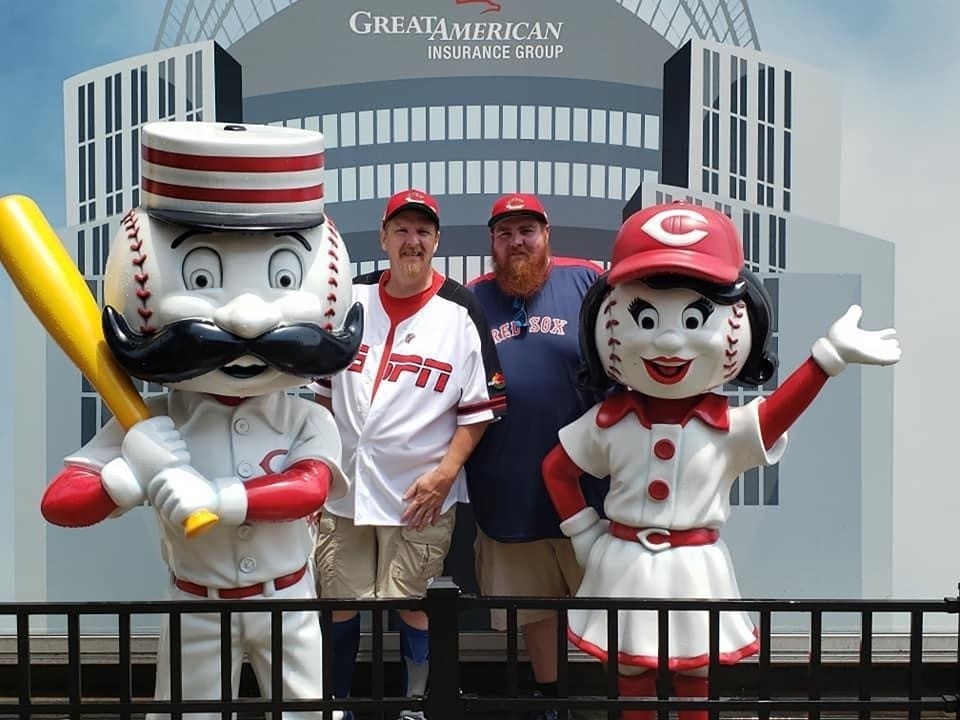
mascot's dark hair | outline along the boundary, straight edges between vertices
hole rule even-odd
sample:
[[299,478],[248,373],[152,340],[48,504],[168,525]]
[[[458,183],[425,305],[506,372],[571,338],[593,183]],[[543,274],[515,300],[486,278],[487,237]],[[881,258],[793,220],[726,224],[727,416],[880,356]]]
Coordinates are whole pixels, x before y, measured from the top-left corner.
[[[746,306],[751,326],[751,351],[743,368],[733,382],[741,386],[756,387],[771,379],[777,367],[777,359],[768,349],[772,331],[772,302],[760,279],[751,271],[744,269],[733,284],[718,284],[678,274],[661,274],[644,278],[643,282],[654,289],[685,288],[695,291],[717,304],[731,305],[742,299]],[[605,273],[596,280],[583,299],[579,319],[579,340],[582,362],[578,375],[578,383],[584,390],[601,394],[622,386],[607,375],[595,344],[595,325],[603,304],[611,289]]]

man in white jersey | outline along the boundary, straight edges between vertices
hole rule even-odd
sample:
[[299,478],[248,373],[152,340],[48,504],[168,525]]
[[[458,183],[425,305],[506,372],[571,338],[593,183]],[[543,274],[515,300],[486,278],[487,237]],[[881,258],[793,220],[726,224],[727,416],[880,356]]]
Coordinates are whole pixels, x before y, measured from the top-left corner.
[[[423,596],[431,579],[439,574],[450,545],[455,519],[455,503],[467,500],[463,466],[490,422],[506,410],[505,384],[487,322],[474,294],[432,269],[432,260],[439,242],[439,208],[435,198],[418,190],[405,190],[390,197],[382,220],[381,245],[390,260],[390,268],[355,278],[353,299],[364,306],[364,337],[357,359],[343,372],[314,384],[320,401],[332,409],[343,440],[343,471],[354,482],[346,497],[326,503],[319,523],[316,562],[320,597],[358,598]],[[405,695],[412,697],[425,694],[428,672],[428,622],[424,612],[405,610],[399,612]],[[333,692],[336,697],[348,696],[361,631],[357,612],[333,613]],[[402,711],[399,718],[423,718],[420,712]]]

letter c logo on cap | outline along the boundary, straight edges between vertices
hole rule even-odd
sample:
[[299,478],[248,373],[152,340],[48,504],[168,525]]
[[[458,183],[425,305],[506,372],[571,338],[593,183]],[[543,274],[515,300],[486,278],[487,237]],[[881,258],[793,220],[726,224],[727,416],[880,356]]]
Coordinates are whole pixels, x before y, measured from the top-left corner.
[[641,227],[644,232],[663,244],[676,247],[683,247],[695,244],[708,235],[707,230],[690,229],[682,233],[674,233],[664,227],[664,222],[672,218],[685,218],[699,224],[708,225],[708,220],[701,214],[693,210],[682,208],[674,208],[659,212],[647,220]]

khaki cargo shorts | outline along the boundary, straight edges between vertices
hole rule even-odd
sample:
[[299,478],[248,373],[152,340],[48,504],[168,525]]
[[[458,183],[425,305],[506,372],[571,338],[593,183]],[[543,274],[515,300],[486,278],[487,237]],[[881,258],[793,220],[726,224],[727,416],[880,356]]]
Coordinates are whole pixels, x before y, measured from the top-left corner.
[[316,547],[314,555],[318,595],[322,598],[404,598],[424,595],[429,584],[441,571],[452,540],[456,510],[455,506],[421,531],[406,526],[356,526],[353,520],[324,511],[318,523]]
[[[474,548],[476,561],[475,569],[480,590],[486,596],[542,597],[565,597],[575,595],[583,578],[583,569],[576,560],[570,541],[566,539],[549,539],[516,543],[501,543],[490,538],[478,527]],[[517,611],[519,626],[550,618],[555,611],[544,609],[521,609]],[[497,630],[506,630],[506,610],[493,608],[491,612],[491,626]]]

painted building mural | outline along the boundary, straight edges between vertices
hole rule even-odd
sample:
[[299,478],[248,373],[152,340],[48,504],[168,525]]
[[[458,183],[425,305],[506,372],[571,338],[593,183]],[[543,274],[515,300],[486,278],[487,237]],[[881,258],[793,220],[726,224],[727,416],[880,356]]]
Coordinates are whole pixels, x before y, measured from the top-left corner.
[[[99,298],[107,247],[123,213],[139,202],[139,128],[155,119],[242,121],[322,130],[326,138],[326,207],[349,243],[358,273],[382,266],[377,234],[384,199],[400,188],[419,186],[439,198],[444,219],[437,268],[463,282],[485,271],[489,242],[484,221],[495,196],[514,191],[538,193],[550,212],[554,252],[604,261],[621,218],[643,205],[679,197],[721,209],[740,226],[748,267],[763,274],[776,306],[775,338],[782,368],[795,367],[835,315],[853,301],[864,304],[872,328],[894,324],[894,243],[841,227],[842,83],[827,71],[765,52],[747,0],[605,0],[559,3],[548,0],[372,0],[237,2],[167,0],[160,15],[153,48],[63,78],[64,218],[61,236]],[[743,475],[733,490],[734,515],[725,531],[746,597],[890,596],[894,587],[894,374],[853,369],[839,377],[791,432],[791,447],[781,464]],[[0,435],[14,457],[14,472],[0,482],[0,498],[14,511],[12,572],[4,578],[10,599],[135,599],[157,597],[162,581],[151,514],[139,512],[81,533],[45,526],[36,508],[38,478],[52,477],[64,457],[110,416],[96,395],[14,300],[5,307],[4,323],[11,329],[13,369],[30,367],[34,394],[10,387],[15,424],[4,414]],[[468,587],[472,584],[469,511],[465,511],[448,567]],[[753,395],[730,389],[742,403]],[[12,452],[26,442],[32,452]]]

